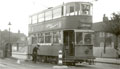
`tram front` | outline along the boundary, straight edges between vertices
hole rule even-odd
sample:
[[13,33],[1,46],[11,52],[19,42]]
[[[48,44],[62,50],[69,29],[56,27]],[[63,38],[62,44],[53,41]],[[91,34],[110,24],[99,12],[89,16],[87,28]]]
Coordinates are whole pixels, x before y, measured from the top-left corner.
[[75,30],[75,60],[81,62],[86,61],[90,61],[88,60],[92,61],[90,60],[94,59],[93,52],[93,34],[92,36],[93,32],[92,30]]
[[64,54],[65,52],[64,57],[65,57],[64,62],[70,63],[74,63],[81,62],[79,63],[83,62],[87,62],[92,63],[90,62],[94,59],[93,52],[93,35],[92,37],[93,31],[91,30],[66,30],[68,31],[64,31]]

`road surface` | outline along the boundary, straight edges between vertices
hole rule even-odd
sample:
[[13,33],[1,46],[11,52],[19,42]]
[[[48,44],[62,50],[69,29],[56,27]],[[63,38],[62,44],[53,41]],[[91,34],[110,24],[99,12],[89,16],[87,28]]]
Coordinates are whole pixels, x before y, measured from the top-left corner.
[[[40,63],[42,62],[38,63],[34,63],[31,61],[22,61],[19,63],[17,63],[18,60],[6,58],[7,59],[0,59],[0,69],[53,69],[53,66],[57,66],[58,65],[47,63]],[[97,63],[94,65],[90,65],[84,64],[73,66],[68,66],[68,69],[120,69],[120,65],[110,64],[101,63]]]

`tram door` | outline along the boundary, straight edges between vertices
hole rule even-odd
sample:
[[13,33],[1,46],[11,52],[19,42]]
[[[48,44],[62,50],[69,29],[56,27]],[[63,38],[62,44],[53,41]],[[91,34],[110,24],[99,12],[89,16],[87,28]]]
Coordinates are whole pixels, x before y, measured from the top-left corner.
[[74,56],[74,39],[75,41],[74,36],[74,31],[72,30],[68,30],[64,31],[64,50],[65,56]]

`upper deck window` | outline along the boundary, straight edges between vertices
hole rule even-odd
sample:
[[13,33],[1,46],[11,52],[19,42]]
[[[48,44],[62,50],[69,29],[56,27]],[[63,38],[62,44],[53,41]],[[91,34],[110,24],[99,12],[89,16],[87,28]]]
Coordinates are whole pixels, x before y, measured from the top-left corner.
[[89,15],[90,15],[90,5],[85,4],[81,4],[81,8],[82,14]]
[[67,5],[66,8],[66,16],[72,15],[73,12],[74,14],[74,6],[72,5]]
[[29,20],[29,24],[32,24],[32,18],[30,16]]
[[62,11],[61,13],[62,9],[63,8],[59,7],[55,9],[53,9],[53,18],[57,18],[61,17],[62,13]]
[[40,22],[44,21],[44,13],[42,13],[38,15],[38,22]]
[[52,11],[49,11],[45,12],[45,20],[49,20],[52,19]]
[[36,15],[32,17],[32,23],[37,23],[37,15]]
[[75,15],[77,14],[75,14],[77,10],[76,9],[77,5],[76,7],[75,3],[71,3],[67,5],[66,6],[66,16]]
[[70,6],[70,13],[74,12],[74,6]]

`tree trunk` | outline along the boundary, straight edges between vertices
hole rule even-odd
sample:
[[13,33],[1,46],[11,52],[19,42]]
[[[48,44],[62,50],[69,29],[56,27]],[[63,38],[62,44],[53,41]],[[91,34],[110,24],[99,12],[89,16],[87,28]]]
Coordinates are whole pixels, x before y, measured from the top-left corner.
[[118,55],[116,57],[117,59],[119,55],[118,52],[119,40],[119,35],[116,35],[116,43],[115,47],[114,47],[116,51],[116,55]]
[[119,42],[118,43],[119,38],[119,35],[116,35],[115,42],[115,46],[113,47],[117,50],[118,50],[118,46]]
[[105,31],[104,42],[104,55],[106,52],[106,33]]

